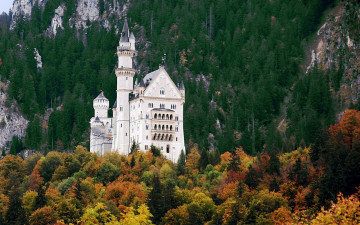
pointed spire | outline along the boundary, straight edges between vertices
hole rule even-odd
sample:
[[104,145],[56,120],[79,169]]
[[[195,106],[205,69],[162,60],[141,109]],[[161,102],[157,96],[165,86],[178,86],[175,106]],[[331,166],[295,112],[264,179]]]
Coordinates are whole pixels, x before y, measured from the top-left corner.
[[135,39],[135,37],[132,31],[130,34],[130,35],[129,39],[132,40],[130,39]]
[[180,89],[179,87],[180,90],[185,90],[185,87],[183,81],[182,81],[180,85]]
[[121,35],[120,42],[129,42],[129,30],[128,26],[127,17],[125,17],[125,19]]
[[108,100],[104,95],[103,91],[99,92],[101,93],[94,99],[104,99]]

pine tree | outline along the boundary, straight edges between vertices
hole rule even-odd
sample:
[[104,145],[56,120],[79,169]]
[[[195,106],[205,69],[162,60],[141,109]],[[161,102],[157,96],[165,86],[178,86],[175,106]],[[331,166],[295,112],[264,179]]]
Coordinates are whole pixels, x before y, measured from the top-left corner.
[[38,194],[35,199],[35,207],[33,208],[37,209],[41,208],[46,205],[45,189],[44,188],[42,185],[38,185],[38,191],[37,189]]
[[7,224],[20,225],[26,224],[26,216],[25,211],[22,206],[21,195],[20,188],[16,186],[13,186],[10,191],[9,194],[9,207],[6,214],[6,218]]
[[165,212],[164,207],[164,199],[162,187],[159,177],[155,175],[153,179],[153,183],[151,192],[149,193],[148,200],[148,204],[150,211],[153,216],[153,218],[152,219],[155,224],[159,224],[160,221]]
[[186,158],[185,154],[183,150],[182,149],[177,163],[177,171],[178,175],[182,175],[185,174],[186,166]]

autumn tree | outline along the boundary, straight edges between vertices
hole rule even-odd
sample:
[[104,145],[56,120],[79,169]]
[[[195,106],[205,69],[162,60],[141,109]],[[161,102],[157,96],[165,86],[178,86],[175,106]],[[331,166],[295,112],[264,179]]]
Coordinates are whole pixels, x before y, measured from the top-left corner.
[[38,209],[30,216],[30,220],[29,220],[31,225],[42,225],[55,224],[55,223],[57,219],[57,212],[52,209],[51,207],[47,206],[44,207],[39,209]]

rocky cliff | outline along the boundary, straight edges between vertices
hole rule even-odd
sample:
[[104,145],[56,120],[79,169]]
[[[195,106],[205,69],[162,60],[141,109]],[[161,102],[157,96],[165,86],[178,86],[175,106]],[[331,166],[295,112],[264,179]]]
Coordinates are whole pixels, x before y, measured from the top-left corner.
[[28,124],[28,122],[22,115],[19,110],[15,101],[10,101],[8,97],[7,91],[9,86],[9,82],[3,83],[5,82],[0,82],[0,148],[4,148],[7,142],[11,141],[13,136],[24,137],[26,133],[26,129]]
[[351,37],[351,29],[346,22],[346,12],[344,4],[340,4],[328,13],[325,21],[317,32],[315,37],[307,51],[307,59],[308,67],[307,65],[306,73],[316,65],[320,69],[325,72],[338,73],[334,76],[330,76],[330,85],[333,95],[340,100],[340,112],[348,107],[352,104],[358,104],[360,93],[360,65],[358,60],[360,56],[360,45],[353,40],[357,37]]
[[[118,32],[119,26],[115,21],[125,16],[129,5],[129,0],[125,1],[121,0],[106,1],[92,0],[76,0],[75,7],[75,11],[69,13],[73,16],[67,21],[64,21],[64,14],[67,9],[66,5],[64,1],[60,1],[59,5],[53,13],[53,17],[50,25],[45,32],[49,36],[56,36],[58,29],[64,29],[64,24],[67,23],[71,27],[75,27],[77,30],[82,29],[87,29],[92,22],[98,22],[109,31],[113,25]],[[10,28],[12,30],[16,27],[17,23],[20,18],[29,19],[32,13],[33,7],[37,5],[44,11],[48,0],[14,0],[11,12],[12,18]]]

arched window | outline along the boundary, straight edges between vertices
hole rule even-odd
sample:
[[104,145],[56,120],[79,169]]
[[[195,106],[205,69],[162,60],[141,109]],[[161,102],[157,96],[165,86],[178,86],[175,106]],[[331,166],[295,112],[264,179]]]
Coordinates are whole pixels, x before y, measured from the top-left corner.
[[146,130],[150,129],[149,128],[149,125],[146,125]]
[[162,114],[162,119],[165,119],[165,114]]
[[166,134],[165,139],[167,142],[168,138],[168,134]]
[[164,124],[163,126],[162,124],[162,130],[166,129],[165,128]]
[[172,129],[172,125],[170,125],[170,132]]
[[166,148],[166,153],[170,153],[170,145],[167,145]]
[[158,134],[157,140],[159,140],[161,135],[162,134]]
[[155,123],[154,130],[157,130],[157,125]]
[[167,113],[166,118],[168,121],[169,119],[169,115]]
[[172,141],[172,135],[169,136],[169,141]]
[[162,134],[161,139],[162,141],[164,138],[164,134]]
[[166,124],[166,130],[170,129],[169,128],[168,124],[167,126]]
[[154,117],[154,119],[157,119],[157,114],[155,112]]
[[153,137],[153,140],[157,139],[156,138],[156,132]]
[[170,120],[174,119],[173,118],[173,115],[170,115]]

